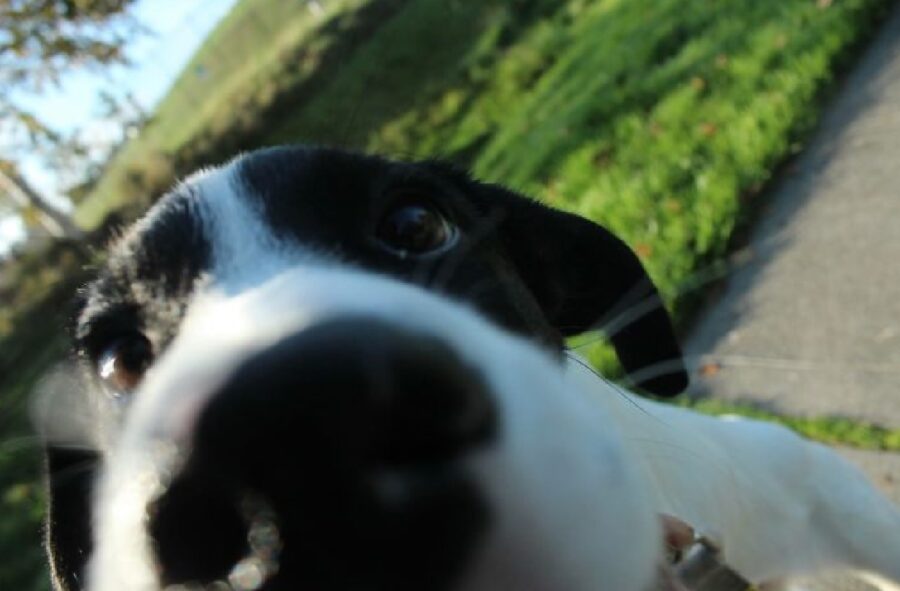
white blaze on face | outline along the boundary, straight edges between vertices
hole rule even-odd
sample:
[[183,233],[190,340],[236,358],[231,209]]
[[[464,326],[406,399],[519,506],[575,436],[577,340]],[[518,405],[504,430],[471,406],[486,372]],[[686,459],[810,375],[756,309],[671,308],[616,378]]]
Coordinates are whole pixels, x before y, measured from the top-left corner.
[[89,584],[92,591],[126,591],[158,588],[146,530],[146,506],[164,486],[168,474],[178,466],[177,449],[187,442],[196,414],[241,361],[312,324],[348,316],[367,316],[443,340],[468,364],[482,372],[498,410],[497,438],[465,461],[490,508],[488,530],[460,582],[463,590],[525,589],[555,591],[643,591],[650,586],[659,549],[658,524],[621,437],[609,418],[574,386],[557,360],[524,340],[497,329],[472,309],[391,279],[346,268],[312,263],[312,258],[274,241],[255,212],[235,190],[232,167],[196,178],[203,192],[197,198],[214,203],[206,192],[216,191],[224,202],[203,207],[214,223],[215,272],[189,308],[179,335],[147,375],[134,400],[101,484],[95,507],[97,547],[89,566]]

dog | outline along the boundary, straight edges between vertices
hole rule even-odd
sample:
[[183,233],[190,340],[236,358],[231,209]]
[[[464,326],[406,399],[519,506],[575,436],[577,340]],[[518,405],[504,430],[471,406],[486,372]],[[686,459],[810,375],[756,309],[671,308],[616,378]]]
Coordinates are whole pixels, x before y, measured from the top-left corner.
[[722,546],[726,562],[743,577],[774,590],[810,573],[845,570],[865,575],[886,589],[900,589],[900,514],[856,469],[826,448],[772,425],[749,420],[712,418],[629,392],[595,374],[565,343],[566,337],[604,327],[634,389],[661,397],[677,395],[688,383],[673,325],[638,258],[613,234],[586,219],[555,210],[438,162],[404,163],[332,149],[299,146],[264,149],[198,173],[179,184],[112,245],[103,267],[80,294],[74,329],[76,376],[44,397],[39,420],[46,443],[49,502],[46,542],[54,587],[60,591],[148,591],[196,588],[277,591],[297,589],[647,591],[659,588],[664,549],[659,514],[673,515]]

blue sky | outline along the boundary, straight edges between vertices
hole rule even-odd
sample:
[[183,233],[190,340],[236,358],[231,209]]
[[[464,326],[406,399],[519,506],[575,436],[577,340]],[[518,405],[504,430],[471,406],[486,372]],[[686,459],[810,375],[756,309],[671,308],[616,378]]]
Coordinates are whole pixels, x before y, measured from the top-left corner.
[[[24,97],[23,103],[51,126],[66,132],[78,129],[86,129],[97,137],[118,132],[102,124],[98,115],[98,92],[104,90],[121,93],[131,92],[146,109],[151,109],[165,93],[180,71],[215,25],[231,8],[237,0],[139,0],[132,9],[137,20],[150,29],[151,33],[137,38],[126,49],[132,63],[131,67],[115,67],[102,72],[75,71],[62,79],[60,87],[42,95]],[[64,199],[60,201],[57,184],[59,179],[36,158],[26,156],[18,162],[29,182],[45,194],[65,205]],[[20,239],[24,232],[18,217],[0,218],[0,252],[6,250],[11,242]]]

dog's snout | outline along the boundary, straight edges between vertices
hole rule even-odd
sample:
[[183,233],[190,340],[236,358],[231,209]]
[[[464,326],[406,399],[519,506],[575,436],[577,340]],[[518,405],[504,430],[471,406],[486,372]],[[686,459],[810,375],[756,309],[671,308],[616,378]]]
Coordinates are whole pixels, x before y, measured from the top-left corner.
[[[242,363],[210,401],[198,418],[185,467],[151,509],[150,530],[165,583],[208,582],[224,576],[247,551],[248,517],[240,508],[248,497],[261,498],[273,509],[287,540],[286,552],[318,553],[332,536],[341,549],[334,555],[374,557],[372,546],[416,546],[418,535],[444,527],[454,530],[481,513],[478,496],[457,466],[459,459],[487,444],[496,430],[496,413],[487,386],[477,371],[465,363],[452,348],[435,338],[364,317],[329,321],[293,334]],[[304,580],[320,583],[331,576],[306,574]],[[316,549],[307,544],[315,538]]]
[[494,430],[495,415],[491,400],[479,374],[460,360],[451,348],[433,337],[414,333],[371,319],[342,319],[314,326],[288,337],[245,362],[214,397],[199,420],[195,435],[196,453],[246,468],[245,476],[252,485],[254,480],[271,477],[258,472],[297,469],[326,472],[355,471],[373,467],[405,467],[449,460],[488,439]]

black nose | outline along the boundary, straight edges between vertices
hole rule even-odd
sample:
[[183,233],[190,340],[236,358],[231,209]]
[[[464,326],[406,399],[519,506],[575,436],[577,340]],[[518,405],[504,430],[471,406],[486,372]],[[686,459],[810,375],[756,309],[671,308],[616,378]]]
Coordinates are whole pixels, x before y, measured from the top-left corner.
[[[151,509],[150,529],[164,583],[211,582],[225,577],[250,550],[248,516],[242,507],[248,497],[264,499],[275,515],[284,547],[279,574],[266,583],[265,591],[306,585],[336,587],[396,588],[426,584],[424,579],[449,578],[485,521],[486,509],[477,491],[455,461],[490,441],[496,426],[495,410],[482,377],[441,340],[366,318],[335,320],[309,328],[282,340],[243,363],[210,402],[198,420],[186,466]],[[399,581],[388,565],[405,553],[404,564],[393,569],[408,573]],[[408,559],[424,552],[420,566],[410,570]]]

